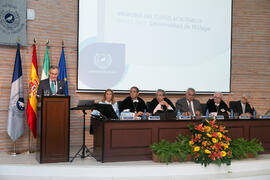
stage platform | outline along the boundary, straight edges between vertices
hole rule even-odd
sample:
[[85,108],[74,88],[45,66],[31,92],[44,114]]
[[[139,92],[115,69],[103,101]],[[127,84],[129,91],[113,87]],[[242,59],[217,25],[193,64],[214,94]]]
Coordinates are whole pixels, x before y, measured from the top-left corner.
[[80,180],[134,180],[166,180],[189,179],[209,179],[207,180],[218,179],[226,180],[228,179],[241,180],[245,179],[250,180],[270,180],[270,154],[261,155],[256,159],[254,158],[242,160],[234,160],[231,166],[224,165],[220,167],[213,165],[205,168],[199,164],[196,164],[192,162],[178,163],[172,163],[168,165],[151,161],[132,161],[126,162],[104,163],[97,162],[94,158],[90,157],[83,159],[77,158],[71,163],[62,163],[40,164],[35,160],[35,153],[31,154],[23,154],[13,157],[3,152],[0,155],[0,180],[13,180],[17,179],[24,180],[73,180],[77,179]]

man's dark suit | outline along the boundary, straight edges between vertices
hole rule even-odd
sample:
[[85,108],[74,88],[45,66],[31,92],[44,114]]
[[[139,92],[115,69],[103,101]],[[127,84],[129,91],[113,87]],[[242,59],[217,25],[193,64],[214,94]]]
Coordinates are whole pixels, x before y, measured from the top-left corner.
[[[182,98],[182,99],[177,100],[176,105],[176,110],[177,110],[181,109],[179,110],[183,113],[184,112],[189,112],[189,110],[187,100],[186,98]],[[194,113],[196,113],[196,111],[200,111],[198,112],[202,113],[202,110],[201,105],[199,100],[193,99],[193,103]]]
[[[48,90],[50,93],[50,95],[52,95],[49,78],[48,79],[42,80],[40,81],[37,93],[39,96],[44,94],[44,90]],[[65,82],[62,80],[57,79],[57,90],[56,94],[65,94]]]
[[234,107],[235,105],[234,110],[235,111],[233,112],[238,113],[238,115],[242,114],[243,113],[248,113],[253,114],[253,110],[248,102],[247,104],[246,102],[245,112],[243,112],[241,101],[237,101],[236,103],[235,101]]

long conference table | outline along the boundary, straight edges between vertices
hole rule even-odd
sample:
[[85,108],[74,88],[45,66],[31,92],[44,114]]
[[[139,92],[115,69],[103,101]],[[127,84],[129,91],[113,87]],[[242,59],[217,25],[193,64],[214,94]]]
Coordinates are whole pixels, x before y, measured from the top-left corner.
[[[128,161],[148,160],[152,159],[150,147],[154,142],[159,142],[163,139],[170,141],[175,141],[176,138],[180,133],[184,135],[192,135],[187,126],[189,123],[193,123],[197,124],[201,122],[200,120],[99,120],[92,117],[92,121],[94,133],[94,148],[93,157],[98,161],[105,162]],[[228,120],[217,120],[228,128],[229,132],[228,133],[229,137],[234,138],[244,138],[248,140],[255,138],[259,139],[262,143],[265,150],[264,153],[270,153],[270,119],[232,119]]]

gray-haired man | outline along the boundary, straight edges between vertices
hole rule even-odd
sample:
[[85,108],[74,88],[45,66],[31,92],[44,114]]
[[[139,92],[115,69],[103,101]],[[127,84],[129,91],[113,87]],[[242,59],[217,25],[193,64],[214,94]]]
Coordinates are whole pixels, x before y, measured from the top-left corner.
[[191,88],[188,88],[187,90],[184,98],[177,100],[176,105],[176,109],[179,110],[180,110],[180,112],[186,115],[199,116],[201,114],[202,110],[201,106],[200,101],[195,99],[195,93],[196,95],[195,89]]

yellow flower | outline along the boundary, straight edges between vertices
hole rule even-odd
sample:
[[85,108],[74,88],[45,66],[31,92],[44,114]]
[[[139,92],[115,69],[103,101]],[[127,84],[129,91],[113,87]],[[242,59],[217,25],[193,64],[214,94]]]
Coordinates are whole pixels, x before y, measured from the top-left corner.
[[226,156],[226,152],[225,151],[221,151],[221,153],[222,157]]
[[217,143],[217,139],[216,138],[212,138],[212,142],[215,143]]
[[205,152],[206,154],[210,154],[212,152],[206,149]]
[[200,149],[199,145],[198,147],[197,145],[194,149],[195,152],[199,151]]
[[223,136],[222,133],[219,132],[217,133],[219,138],[221,138]]
[[211,127],[207,126],[206,129],[207,132],[210,132],[211,131]]
[[206,134],[208,137],[212,137],[212,135],[208,133]]
[[190,145],[193,145],[194,143],[191,139],[189,142]]

